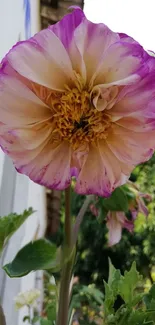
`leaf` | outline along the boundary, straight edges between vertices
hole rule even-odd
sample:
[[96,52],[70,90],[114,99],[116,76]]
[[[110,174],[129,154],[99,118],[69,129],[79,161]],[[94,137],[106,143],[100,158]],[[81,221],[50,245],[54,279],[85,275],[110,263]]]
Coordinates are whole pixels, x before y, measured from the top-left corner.
[[130,306],[134,297],[134,291],[137,285],[138,281],[142,280],[142,277],[138,272],[136,268],[136,264],[134,261],[131,267],[130,271],[125,271],[124,276],[125,277],[121,277],[121,280],[119,284],[120,294],[123,299],[127,305],[128,303]]
[[50,323],[52,322],[46,319],[43,319],[43,317],[40,321],[40,325],[53,325]]
[[110,260],[109,261],[109,273],[108,284],[104,282],[105,288],[105,293],[104,310],[106,315],[111,314],[113,314],[114,311],[113,306],[118,294],[119,294],[119,285],[121,277],[120,271],[116,269],[115,269]]
[[26,321],[30,322],[30,317],[29,316],[25,316],[23,319],[23,322],[27,322]]
[[94,284],[92,284],[88,286],[82,286],[82,291],[83,295],[85,295],[92,298],[94,302],[95,301],[96,302],[100,305],[102,305],[104,296],[102,292],[98,289],[96,288]]
[[40,316],[34,316],[32,320],[32,324],[34,324],[40,320]]
[[126,325],[152,325],[154,324],[155,314],[155,313],[150,311],[149,313],[145,311],[144,311],[141,309],[137,310],[132,311],[132,312],[128,318],[126,322]]
[[147,309],[154,309],[155,311],[155,284],[153,284],[148,294],[146,295],[145,295],[144,300],[145,306],[146,304]]
[[56,303],[51,304],[53,305],[48,306],[46,310],[47,312],[47,316],[48,320],[52,321],[56,321]]
[[39,240],[32,242],[29,243],[20,250],[17,254],[12,262],[4,266],[3,268],[10,277],[21,277],[31,272],[31,271],[40,270],[50,269],[52,264],[53,264],[53,260],[55,260],[56,254],[56,246],[50,242],[44,239],[39,239]]
[[17,215],[19,214],[13,213],[12,213],[7,216],[1,217],[0,220],[0,253],[2,250],[4,245],[18,228],[22,225],[29,216],[34,212],[32,208],[28,208],[30,209],[24,211],[23,214]]
[[119,187],[113,192],[110,198],[106,199],[102,199],[103,203],[102,203],[104,208],[109,211],[122,211],[127,212],[128,210],[128,201],[127,196],[125,192],[122,188],[123,187]]
[[114,310],[113,307],[115,300],[116,297],[115,296],[113,293],[113,291],[110,287],[106,282],[104,282],[105,292],[105,300],[103,305],[104,307],[104,312],[105,316],[107,316],[111,314],[113,314]]

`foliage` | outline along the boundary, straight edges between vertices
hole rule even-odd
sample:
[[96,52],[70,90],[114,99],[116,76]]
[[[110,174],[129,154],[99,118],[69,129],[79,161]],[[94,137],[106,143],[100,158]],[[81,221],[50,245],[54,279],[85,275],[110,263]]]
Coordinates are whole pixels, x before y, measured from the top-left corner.
[[48,241],[44,239],[40,239],[29,243],[20,250],[15,257],[12,262],[8,264],[3,267],[7,274],[11,277],[21,277],[26,275],[32,271],[38,270],[42,270],[50,268],[52,269],[53,263],[55,268],[56,250],[56,246]]
[[79,324],[84,324],[86,325],[87,323],[93,325],[94,321],[96,321],[99,317],[101,311],[101,307],[103,304],[103,300],[104,296],[102,292],[98,289],[96,288],[94,284],[91,284],[87,286],[79,284],[73,287],[73,292],[70,307],[69,313],[70,317],[73,309],[74,311],[74,315],[73,319],[76,320],[76,319],[81,323]]
[[[100,214],[98,218],[95,217],[90,210],[87,212],[81,227],[81,232],[79,236],[78,247],[78,254],[75,269],[75,275],[79,276],[81,283],[88,285],[93,282],[102,290],[103,286],[102,279],[107,280],[108,276],[108,258],[110,257],[114,266],[121,269],[121,274],[127,268],[131,266],[133,261],[136,261],[137,267],[141,274],[152,282],[152,269],[155,264],[155,256],[154,254],[155,240],[155,177],[154,176],[155,172],[155,156],[148,162],[137,167],[131,176],[131,180],[136,182],[139,186],[141,192],[149,192],[152,196],[152,202],[148,204],[149,214],[148,218],[147,218],[139,212],[135,225],[134,233],[130,233],[124,229],[122,233],[122,239],[118,244],[110,248],[107,245],[107,235],[106,220],[107,210],[105,207],[106,200],[112,200],[99,198],[98,205],[100,209]],[[76,216],[85,197],[75,195],[72,207],[74,216]],[[127,187],[122,187],[125,192]],[[129,195],[127,194],[129,202],[130,200]],[[130,213],[127,215],[130,220]]]
[[[109,276],[108,283],[105,283],[105,299],[103,304],[103,308],[104,320],[103,324],[108,325],[123,325],[121,324],[134,325],[155,324],[155,303],[154,305],[155,294],[154,285],[150,290],[148,294],[138,292],[138,284],[142,279],[139,273],[137,272],[135,263],[133,263],[129,272],[125,271],[124,276],[121,275],[120,271],[115,269],[111,263],[110,266],[110,272]],[[119,295],[122,299],[122,303],[120,307],[115,312],[114,305],[116,300]]]
[[[94,325],[98,324],[107,325],[125,325],[123,324],[132,325],[138,325],[155,324],[155,285],[153,285],[148,294],[139,288],[142,288],[142,276],[138,272],[136,268],[136,263],[133,263],[129,271],[125,271],[124,276],[121,275],[120,270],[114,268],[114,267],[110,262],[109,267],[109,274],[108,281],[104,283],[105,289],[105,293],[104,297],[102,293],[94,288],[94,292],[90,300],[89,291],[94,287],[89,287],[81,286],[81,290],[78,286],[77,291],[79,293],[74,293],[72,301],[72,305],[76,310],[75,314],[80,325]],[[121,304],[119,308],[116,308],[116,303],[119,297],[121,300]],[[96,300],[96,304],[94,303]]]
[[34,212],[32,208],[28,208],[30,209],[24,211],[23,214],[20,214],[12,213],[7,216],[1,217],[0,220],[0,253],[1,253],[3,248],[6,244],[10,238],[14,233],[26,220],[30,215]]

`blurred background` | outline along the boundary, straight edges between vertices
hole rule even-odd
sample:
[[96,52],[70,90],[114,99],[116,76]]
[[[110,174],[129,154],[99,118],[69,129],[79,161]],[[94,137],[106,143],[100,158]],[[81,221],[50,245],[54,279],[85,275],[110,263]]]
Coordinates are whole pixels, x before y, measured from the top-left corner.
[[[124,230],[121,242],[112,248],[107,248],[106,237],[107,230],[104,221],[99,223],[95,216],[89,210],[83,223],[79,240],[79,252],[75,269],[75,279],[76,285],[74,291],[75,296],[74,303],[78,313],[82,312],[81,324],[97,324],[96,316],[99,312],[100,302],[100,292],[103,292],[103,279],[107,280],[108,272],[108,257],[110,257],[114,265],[123,271],[131,265],[132,261],[136,260],[138,269],[144,277],[144,290],[148,289],[155,279],[155,180],[155,156],[149,162],[136,168],[131,177],[132,181],[136,182],[142,191],[152,194],[153,201],[149,205],[149,216],[147,220],[142,214],[139,215],[135,225],[135,233],[131,234]],[[60,20],[67,12],[68,6],[77,5],[84,9],[87,18],[96,23],[103,22],[109,26],[113,31],[127,33],[141,43],[145,49],[155,51],[155,21],[154,17],[155,7],[154,0],[110,0],[84,0],[72,0],[0,0],[0,60],[16,42],[26,39],[33,35],[40,30]],[[64,215],[63,204],[63,197],[60,192],[50,191],[33,183],[24,176],[16,173],[9,158],[0,151],[0,215],[3,216],[11,212],[20,213],[31,205],[36,211],[11,239],[5,250],[1,259],[1,266],[14,258],[17,251],[30,240],[44,235],[59,246],[62,240],[62,227]],[[43,302],[44,282],[47,286],[51,274],[43,276],[43,272],[32,273],[22,279],[9,279],[0,269],[0,292],[1,302],[4,308],[8,325],[22,325],[26,309],[15,311],[14,304],[14,298],[18,292],[38,287],[42,293],[38,307],[42,309]],[[73,215],[76,215],[84,199],[85,198],[74,196]],[[118,298],[118,307],[120,303]]]

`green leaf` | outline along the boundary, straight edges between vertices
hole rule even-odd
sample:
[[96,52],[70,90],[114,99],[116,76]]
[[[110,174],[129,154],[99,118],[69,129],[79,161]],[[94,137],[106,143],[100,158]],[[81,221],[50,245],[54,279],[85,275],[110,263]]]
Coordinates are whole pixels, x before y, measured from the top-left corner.
[[53,264],[53,260],[55,260],[56,254],[56,246],[50,242],[44,239],[39,239],[39,240],[32,242],[29,243],[20,250],[17,254],[12,262],[4,266],[3,268],[10,277],[21,277],[31,272],[31,271],[40,270],[50,269],[52,264]]
[[47,316],[48,320],[52,321],[56,321],[56,302],[54,303],[53,301],[52,305],[48,306],[46,310],[47,312]]
[[151,325],[155,324],[154,322],[155,318],[155,312],[149,311],[151,312],[144,311],[141,309],[137,310],[135,310],[131,312],[129,317],[128,318],[125,323],[127,324],[125,325]]
[[111,314],[113,314],[114,311],[113,306],[115,301],[115,297],[116,299],[114,292],[113,294],[113,290],[110,287],[106,282],[104,282],[105,292],[105,299],[103,307],[104,305],[104,312],[105,316],[107,316]]
[[40,316],[34,316],[32,320],[32,324],[34,324],[40,320]]
[[18,228],[22,225],[29,216],[34,212],[32,208],[28,208],[30,209],[24,211],[23,214],[19,215],[15,213],[12,213],[7,216],[3,217],[0,218],[0,253],[2,250],[4,245]]
[[30,322],[30,317],[29,316],[25,316],[23,319],[23,322],[27,322],[26,321]]
[[119,287],[121,276],[120,271],[116,269],[115,269],[110,260],[109,261],[109,273],[108,284],[104,282],[105,288],[105,296],[104,307],[104,311],[106,315],[111,314],[114,312],[113,306],[117,296],[118,295],[120,290],[119,291]]
[[94,301],[98,303],[100,305],[102,305],[104,296],[102,292],[100,290],[96,288],[94,284],[90,284],[89,286],[82,286],[82,291],[83,295],[86,295],[87,297],[91,297],[93,300]]
[[125,192],[122,187],[119,187],[113,192],[110,198],[106,199],[102,199],[103,203],[103,207],[107,210],[114,211],[122,211],[127,212],[128,210],[128,201],[127,196]]
[[40,325],[53,325],[50,323],[52,322],[46,319],[43,319],[43,317],[40,321]]
[[119,284],[120,294],[123,299],[127,305],[128,304],[131,305],[134,298],[134,291],[136,287],[138,282],[142,280],[142,277],[138,272],[136,268],[136,264],[137,263],[133,262],[132,266],[130,270],[131,271],[125,271],[124,276],[125,277],[121,277],[121,280]]
[[144,300],[145,306],[146,304],[147,309],[154,309],[155,311],[155,284],[153,284],[148,294],[146,295],[145,295]]

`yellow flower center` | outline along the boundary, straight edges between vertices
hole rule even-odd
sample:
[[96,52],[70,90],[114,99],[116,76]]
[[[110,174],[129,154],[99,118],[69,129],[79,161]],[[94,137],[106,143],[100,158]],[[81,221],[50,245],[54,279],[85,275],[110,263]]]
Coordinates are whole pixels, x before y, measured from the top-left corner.
[[56,93],[52,94],[50,105],[53,112],[52,120],[54,124],[53,136],[56,135],[56,138],[60,138],[62,140],[68,140],[75,151],[81,144],[95,143],[97,140],[106,139],[108,134],[108,130],[111,124],[111,119],[109,114],[105,111],[98,111],[94,106],[89,92],[85,90],[80,91],[76,88],[71,89],[73,90],[68,89],[63,93]]
[[74,151],[75,150],[82,145],[86,145],[92,143],[96,144],[98,140],[106,139],[108,135],[110,128],[112,124],[112,120],[108,110],[112,107],[118,92],[117,87],[112,87],[103,91],[102,92],[102,97],[100,94],[100,90],[96,87],[93,91],[89,91],[79,87],[70,89],[67,85],[65,92],[52,91],[47,88],[33,83],[32,88],[35,93],[39,97],[48,105],[51,110],[51,119],[46,122],[52,126],[52,132],[51,137],[52,141],[60,142],[64,140],[69,141]]

